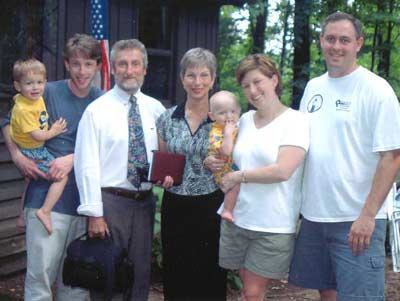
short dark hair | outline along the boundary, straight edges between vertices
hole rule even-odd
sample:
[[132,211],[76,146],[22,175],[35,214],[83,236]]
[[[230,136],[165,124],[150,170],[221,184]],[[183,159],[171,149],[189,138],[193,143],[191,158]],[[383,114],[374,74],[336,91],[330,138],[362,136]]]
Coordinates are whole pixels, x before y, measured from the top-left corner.
[[89,35],[85,34],[79,34],[77,33],[72,36],[67,42],[64,49],[63,54],[64,59],[68,61],[72,57],[77,55],[81,55],[88,59],[96,60],[97,64],[101,63],[102,58],[102,54],[100,44],[95,38]]
[[350,14],[338,11],[338,12],[333,13],[327,17],[324,21],[322,25],[322,30],[321,34],[324,35],[326,27],[329,23],[333,23],[339,21],[346,20],[351,22],[352,23],[356,33],[356,36],[357,40],[364,36],[363,29],[363,28],[362,24],[359,19],[358,19],[351,15]]

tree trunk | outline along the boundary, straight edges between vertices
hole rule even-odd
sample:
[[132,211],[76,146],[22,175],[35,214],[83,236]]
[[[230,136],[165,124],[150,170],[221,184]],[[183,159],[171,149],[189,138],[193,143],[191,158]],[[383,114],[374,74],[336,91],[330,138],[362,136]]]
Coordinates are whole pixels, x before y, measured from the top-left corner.
[[311,0],[296,0],[295,3],[294,26],[294,48],[293,71],[293,78],[292,101],[291,107],[295,109],[299,108],[300,101],[305,87],[309,79],[310,57],[310,33],[309,24]]
[[[383,39],[384,24],[383,24],[382,20],[378,19],[376,20],[377,24],[377,33],[376,50],[378,55],[377,72],[379,75],[383,76],[382,72],[383,68],[383,50],[384,46]],[[385,12],[385,0],[381,0],[376,2],[377,4],[377,13],[381,15]]]
[[[378,74],[385,78],[388,78],[390,73],[390,59],[391,53],[392,37],[393,23],[390,19],[387,23],[387,26],[383,23],[380,24],[381,30],[381,37],[382,41],[379,50],[379,61],[377,70]],[[390,11],[386,12],[386,1],[379,2],[378,6],[381,11],[380,12],[384,14],[388,14],[388,16],[392,16],[394,7],[394,1],[390,0],[388,4],[389,4],[389,10]],[[384,30],[386,26],[386,38],[383,42]]]
[[279,65],[279,70],[281,74],[283,73],[284,65],[286,58],[286,50],[287,40],[286,42],[288,31],[288,20],[291,13],[292,8],[290,2],[291,1],[284,1],[285,11],[283,22],[283,27],[282,42],[282,46]]
[[378,25],[378,21],[375,21],[374,31],[373,40],[372,48],[371,53],[371,60],[370,71],[374,71],[375,64],[376,48],[378,36],[378,29],[379,31]]
[[258,0],[249,2],[249,14],[251,34],[253,43],[251,53],[263,53],[265,48],[265,34],[268,12],[268,0]]

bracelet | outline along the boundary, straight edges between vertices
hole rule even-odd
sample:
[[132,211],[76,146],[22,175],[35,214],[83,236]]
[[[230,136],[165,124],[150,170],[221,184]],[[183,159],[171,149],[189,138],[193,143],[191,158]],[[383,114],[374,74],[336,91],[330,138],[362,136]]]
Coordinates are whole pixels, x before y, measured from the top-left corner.
[[241,183],[247,183],[247,180],[245,175],[245,171],[241,171]]

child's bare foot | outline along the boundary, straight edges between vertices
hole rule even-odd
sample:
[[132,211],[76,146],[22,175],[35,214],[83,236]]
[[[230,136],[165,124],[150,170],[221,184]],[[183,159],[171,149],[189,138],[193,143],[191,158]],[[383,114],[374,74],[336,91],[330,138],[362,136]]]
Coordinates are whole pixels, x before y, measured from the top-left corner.
[[232,212],[227,210],[228,209],[223,209],[221,213],[221,218],[229,222],[234,222],[234,220]]
[[21,230],[25,229],[26,226],[24,216],[22,212],[17,219],[16,224],[17,228],[21,229]]
[[42,223],[46,229],[49,234],[49,236],[52,232],[52,227],[50,211],[49,213],[44,212],[42,208],[41,208],[37,210],[36,215],[38,218]]

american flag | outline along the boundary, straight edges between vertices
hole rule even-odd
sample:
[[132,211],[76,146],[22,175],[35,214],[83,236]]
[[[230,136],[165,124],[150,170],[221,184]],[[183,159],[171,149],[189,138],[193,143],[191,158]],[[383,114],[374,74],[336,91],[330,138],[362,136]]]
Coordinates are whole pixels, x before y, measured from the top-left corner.
[[97,85],[106,91],[110,89],[110,67],[109,58],[108,25],[108,0],[91,0],[91,28],[92,34],[100,43],[102,51],[102,61],[101,76],[99,73],[97,80]]

